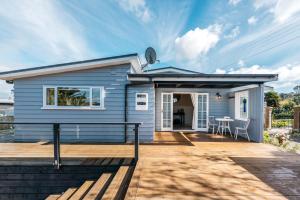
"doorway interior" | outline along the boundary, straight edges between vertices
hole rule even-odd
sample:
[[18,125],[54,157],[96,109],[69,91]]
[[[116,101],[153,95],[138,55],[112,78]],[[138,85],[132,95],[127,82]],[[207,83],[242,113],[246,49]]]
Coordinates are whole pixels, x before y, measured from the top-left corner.
[[176,93],[174,93],[173,96],[173,129],[176,130],[192,130],[193,128],[193,118],[194,108],[191,96],[190,94]]

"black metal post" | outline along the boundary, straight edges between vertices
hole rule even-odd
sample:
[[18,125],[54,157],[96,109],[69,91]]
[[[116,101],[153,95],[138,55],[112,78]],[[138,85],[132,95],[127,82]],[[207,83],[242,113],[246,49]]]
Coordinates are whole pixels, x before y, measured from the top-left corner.
[[54,165],[56,169],[60,169],[61,164],[60,155],[60,124],[56,123],[54,124],[53,125],[53,130],[54,142],[53,140],[54,146]]
[[135,124],[134,133],[135,131],[135,139],[134,143],[135,157],[134,155],[135,162],[137,162],[139,158],[139,124]]

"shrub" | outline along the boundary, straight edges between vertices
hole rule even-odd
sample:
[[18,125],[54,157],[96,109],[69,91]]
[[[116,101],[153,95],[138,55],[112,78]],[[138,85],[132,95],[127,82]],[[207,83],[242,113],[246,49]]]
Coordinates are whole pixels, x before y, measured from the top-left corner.
[[263,134],[264,142],[265,143],[271,143],[271,139],[270,135],[268,131],[264,131],[264,136]]
[[290,126],[289,125],[289,121],[287,120],[273,120],[272,123],[272,127],[277,128],[281,128]]

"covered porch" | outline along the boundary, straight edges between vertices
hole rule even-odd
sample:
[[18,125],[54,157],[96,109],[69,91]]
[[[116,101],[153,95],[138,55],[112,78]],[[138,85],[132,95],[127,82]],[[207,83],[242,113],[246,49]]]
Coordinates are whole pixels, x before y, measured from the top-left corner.
[[224,75],[216,74],[131,74],[128,79],[134,82],[140,82],[138,83],[153,81],[155,88],[155,131],[197,131],[208,132],[209,128],[209,117],[222,118],[226,117],[232,120],[229,124],[230,129],[233,134],[236,127],[243,127],[245,122],[249,119],[250,123],[248,130],[249,136],[252,141],[263,142],[263,129],[264,87],[264,83],[269,81],[276,80],[277,75],[238,75],[228,74]]
[[[229,126],[230,128],[223,132],[234,133],[236,127],[243,127],[246,123],[248,119],[250,120],[249,135],[252,141],[262,142],[262,137],[261,136],[263,129],[263,86],[253,84],[248,86],[229,88],[194,88],[189,87],[185,88],[181,87],[157,87],[155,91],[155,131],[178,131],[189,132],[193,131],[198,132],[210,132],[216,134],[218,129],[222,122],[216,121],[225,117],[230,118]],[[211,124],[214,124],[214,131],[212,127]]]

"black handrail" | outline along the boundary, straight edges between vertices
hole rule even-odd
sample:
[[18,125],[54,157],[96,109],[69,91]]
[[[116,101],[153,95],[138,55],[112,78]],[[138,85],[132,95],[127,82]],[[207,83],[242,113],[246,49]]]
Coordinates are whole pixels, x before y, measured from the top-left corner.
[[22,122],[0,122],[0,124],[13,124],[11,125],[18,124],[34,124],[34,125],[38,124],[45,125],[49,125],[57,123],[57,124],[61,124],[66,125],[64,124],[79,125],[123,125],[125,124],[130,125],[134,125],[139,124],[137,125],[142,125],[142,123],[126,122],[104,122],[100,123],[94,122],[96,123],[91,122],[83,123],[69,122],[71,123],[65,122],[43,122],[45,123],[41,122],[32,123]]
[[47,122],[43,123],[43,122],[30,123],[24,122],[0,122],[0,126],[1,124],[12,125],[53,125],[53,134],[54,154],[54,160],[53,165],[54,165],[56,169],[60,169],[61,165],[60,150],[60,125],[134,125],[134,132],[135,136],[134,143],[134,158],[135,162],[137,162],[139,158],[139,126],[143,124],[141,123],[127,122],[109,122],[95,123],[91,122],[87,123],[77,123],[73,122],[69,123],[65,122],[57,122],[53,123]]

